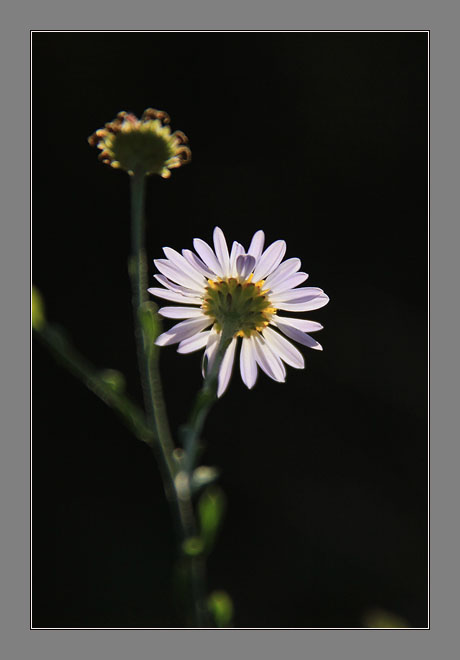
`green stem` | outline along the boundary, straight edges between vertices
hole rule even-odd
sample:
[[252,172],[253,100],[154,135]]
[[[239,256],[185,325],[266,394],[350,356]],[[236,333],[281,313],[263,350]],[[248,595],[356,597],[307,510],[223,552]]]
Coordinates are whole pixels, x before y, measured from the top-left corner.
[[[154,452],[161,466],[162,464],[162,451],[155,433],[150,427],[150,420],[146,419],[143,412],[123,394],[116,391],[104,381],[98,372],[73,346],[62,332],[49,323],[38,329],[34,328],[33,334],[54,356],[59,363],[117,413],[126,425],[138,439],[146,443]],[[185,540],[198,536],[190,493],[186,489],[179,494],[174,481],[173,472],[165,474],[162,469],[162,474],[166,492],[173,495],[167,498],[171,501],[180,543],[180,554],[185,561],[189,571],[195,622],[198,627],[208,626],[208,617],[205,605],[205,559],[200,556],[187,556],[183,551]]]
[[[227,349],[236,329],[232,327],[224,327],[220,339],[213,365],[206,377],[203,386],[196,399],[188,425],[184,429],[184,437],[185,459],[184,470],[186,482],[190,489],[192,477],[198,454],[201,434],[208,414],[217,398],[218,377],[220,368]],[[206,572],[206,557],[201,555],[196,557],[192,557],[190,567],[195,607],[195,617],[199,626],[209,625],[208,616],[204,601],[204,584]]]
[[124,395],[114,390],[102,379],[95,368],[82,356],[78,352],[61,332],[49,324],[47,324],[39,330],[34,329],[34,334],[51,352],[62,365],[66,368],[105,403],[110,407],[115,410],[135,436],[153,448],[156,443],[155,433],[150,429],[142,411]]
[[172,438],[163,395],[159,366],[159,349],[154,343],[155,338],[141,322],[143,308],[147,306],[147,289],[148,273],[145,246],[145,226],[144,213],[145,191],[145,173],[137,172],[131,178],[132,250],[129,267],[133,292],[132,299],[134,316],[137,353],[146,410],[152,425],[155,425],[158,437],[157,454],[167,498],[171,502],[173,514],[179,534],[180,554],[187,562],[191,583],[195,622],[198,627],[205,625],[207,618],[204,600],[205,594],[205,579],[204,560],[198,557],[183,556],[187,540],[198,535],[188,478],[181,479],[182,474],[174,459],[175,444]]
[[130,178],[131,188],[131,254],[129,262],[129,270],[132,288],[132,301],[135,330],[136,345],[145,406],[150,416],[153,420],[153,410],[148,388],[148,373],[143,332],[139,316],[139,310],[142,304],[147,301],[147,279],[148,273],[144,242],[145,226],[144,211],[145,189],[145,174],[135,174]]
[[146,411],[152,423],[156,426],[158,438],[161,449],[160,458],[167,488],[168,498],[172,495],[171,484],[174,480],[176,469],[173,457],[174,443],[172,439],[164,401],[158,362],[158,348],[154,344],[154,337],[147,335],[141,323],[140,314],[141,307],[147,302],[148,298],[147,290],[148,272],[145,244],[145,221],[144,217],[145,187],[146,178],[144,173],[136,173],[131,178],[131,197],[132,249],[129,267],[132,285],[132,298],[137,354]]
[[190,480],[194,471],[199,450],[199,444],[202,431],[207,417],[213,405],[217,399],[217,391],[219,371],[227,349],[231,342],[235,332],[235,328],[228,326],[223,328],[212,368],[205,378],[201,391],[197,395],[190,419],[184,430],[184,442],[186,453],[186,469]]

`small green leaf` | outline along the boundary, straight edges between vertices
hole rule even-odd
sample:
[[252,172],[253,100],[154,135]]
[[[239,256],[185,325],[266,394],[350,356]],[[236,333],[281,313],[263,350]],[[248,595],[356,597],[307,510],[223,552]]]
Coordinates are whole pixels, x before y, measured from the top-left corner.
[[232,600],[226,591],[214,591],[209,596],[207,602],[208,608],[215,620],[217,627],[221,628],[225,628],[230,626],[233,616],[234,609]]
[[204,545],[203,540],[199,537],[190,537],[184,541],[182,545],[182,549],[185,554],[189,556],[196,556],[201,554],[204,549]]
[[125,390],[126,384],[124,376],[121,372],[113,369],[107,369],[100,372],[99,375],[102,381],[107,385],[114,391],[118,393],[123,393]]
[[36,330],[40,330],[44,327],[46,323],[44,302],[41,294],[37,288],[33,284],[32,289],[32,327]]
[[226,500],[222,489],[216,486],[212,486],[207,488],[201,496],[198,502],[198,515],[200,524],[201,536],[204,543],[205,550],[208,554],[214,545],[218,531],[222,521],[225,510]]

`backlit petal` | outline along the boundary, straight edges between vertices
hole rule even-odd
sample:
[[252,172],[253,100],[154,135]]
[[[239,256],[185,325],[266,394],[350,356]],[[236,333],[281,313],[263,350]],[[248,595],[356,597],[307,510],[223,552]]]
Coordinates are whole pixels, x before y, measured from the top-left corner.
[[218,379],[218,387],[217,396],[221,397],[227,388],[229,383],[233,367],[236,344],[237,340],[234,337],[226,351],[220,367]]
[[256,282],[267,277],[271,273],[275,270],[282,260],[286,250],[286,243],[282,240],[278,240],[273,243],[267,248],[258,261],[254,273],[254,281]]
[[240,366],[241,376],[244,383],[250,390],[256,382],[258,370],[253,348],[249,338],[243,338],[240,355]]

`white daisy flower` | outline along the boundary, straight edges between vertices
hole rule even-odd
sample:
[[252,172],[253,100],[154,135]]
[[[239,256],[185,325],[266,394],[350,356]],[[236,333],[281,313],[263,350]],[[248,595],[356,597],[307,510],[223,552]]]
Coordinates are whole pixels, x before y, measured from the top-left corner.
[[321,345],[308,334],[322,329],[322,325],[313,321],[283,316],[278,312],[302,312],[318,309],[326,305],[329,299],[322,289],[314,287],[297,287],[308,278],[307,274],[299,271],[302,262],[297,257],[283,261],[286,250],[286,241],[277,240],[264,250],[264,231],[255,232],[247,252],[240,243],[234,241],[230,253],[222,230],[216,226],[213,233],[214,250],[202,239],[194,239],[195,252],[185,249],[180,253],[169,247],[162,248],[166,258],[153,260],[159,272],[155,277],[162,286],[148,289],[151,294],[182,305],[159,308],[159,314],[163,317],[182,320],[157,338],[156,344],[162,346],[178,344],[178,353],[190,353],[204,348],[203,377],[211,369],[224,325],[232,328],[232,338],[219,368],[217,396],[222,396],[230,380],[238,342],[241,337],[240,366],[242,380],[250,390],[255,384],[259,366],[273,381],[284,382],[286,374],[285,364],[299,369],[304,368],[304,356],[286,337],[313,349],[322,350]]

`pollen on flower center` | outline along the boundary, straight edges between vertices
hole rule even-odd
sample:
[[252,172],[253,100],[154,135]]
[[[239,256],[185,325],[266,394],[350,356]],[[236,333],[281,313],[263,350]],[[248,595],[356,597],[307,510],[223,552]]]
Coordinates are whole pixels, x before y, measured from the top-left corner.
[[276,311],[262,288],[264,281],[253,283],[251,277],[243,281],[233,277],[209,280],[205,291],[204,302],[202,306],[203,311],[215,321],[215,330],[220,331],[225,324],[234,325],[237,329],[235,336],[249,337],[253,334],[262,330],[269,324],[272,316]]

